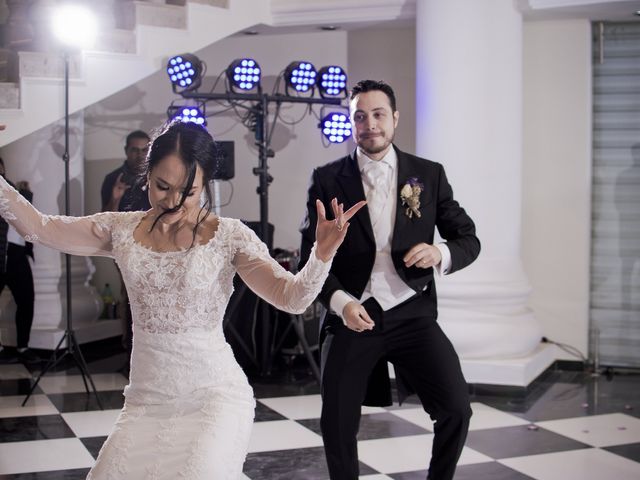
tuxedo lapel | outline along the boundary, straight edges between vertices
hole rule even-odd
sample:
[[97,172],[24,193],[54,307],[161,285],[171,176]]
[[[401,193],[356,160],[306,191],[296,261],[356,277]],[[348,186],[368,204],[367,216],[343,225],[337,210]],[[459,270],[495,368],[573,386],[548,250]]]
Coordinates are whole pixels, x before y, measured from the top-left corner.
[[392,247],[397,246],[399,240],[402,236],[406,236],[411,229],[409,228],[411,220],[405,213],[407,206],[403,205],[399,194],[409,178],[418,176],[418,172],[414,170],[409,158],[402,152],[396,148],[397,158],[397,166],[398,172],[397,177],[396,200],[396,209],[394,229],[392,237]]
[[[432,244],[435,218],[434,213],[430,213],[430,207],[429,192],[434,188],[431,180],[427,177],[428,173],[425,169],[423,160],[404,153],[396,149],[398,160],[397,204],[394,229],[392,237],[392,258],[396,271],[401,279],[417,292],[421,291],[432,277],[433,271],[413,268],[405,268],[403,258],[407,251],[420,242],[428,242]],[[406,213],[407,206],[402,204],[400,193],[403,187],[413,176],[425,186],[419,196],[421,217],[413,215],[411,219]]]
[[[356,158],[355,150],[349,157],[346,157],[341,170],[336,180],[343,191],[347,201],[345,209],[366,198],[362,181]],[[360,225],[370,240],[375,243],[373,230],[368,208],[364,208],[354,216],[351,222],[355,222]]]

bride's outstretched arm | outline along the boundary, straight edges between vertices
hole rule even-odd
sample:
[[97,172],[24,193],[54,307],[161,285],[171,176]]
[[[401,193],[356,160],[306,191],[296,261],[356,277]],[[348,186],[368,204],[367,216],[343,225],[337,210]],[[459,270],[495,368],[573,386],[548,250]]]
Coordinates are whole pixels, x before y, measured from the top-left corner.
[[344,213],[342,207],[334,198],[332,205],[335,220],[326,220],[325,209],[321,203],[317,204],[319,222],[316,231],[317,240],[304,267],[295,275],[287,271],[270,256],[266,246],[253,231],[239,222],[234,241],[237,246],[234,263],[242,279],[255,293],[279,309],[292,313],[302,313],[317,297],[330,270],[332,258],[344,239],[349,225],[348,221],[366,202],[360,202]]
[[301,271],[294,275],[285,269],[270,256],[267,248],[247,226],[251,244],[247,244],[236,253],[235,262],[238,273],[245,283],[259,296],[281,310],[291,313],[302,313],[316,298],[325,280],[331,265],[331,261],[325,262],[313,256]]
[[41,244],[69,254],[88,256],[111,256],[111,234],[110,223],[112,212],[85,217],[73,217],[43,214],[32,205],[9,184],[4,178],[0,176],[0,215],[9,223],[28,241]]

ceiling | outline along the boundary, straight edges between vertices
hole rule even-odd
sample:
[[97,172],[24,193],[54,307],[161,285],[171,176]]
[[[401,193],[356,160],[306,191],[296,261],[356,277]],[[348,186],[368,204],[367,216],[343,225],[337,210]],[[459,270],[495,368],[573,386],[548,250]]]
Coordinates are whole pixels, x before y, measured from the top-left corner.
[[[636,12],[640,11],[640,0],[625,0],[621,1],[607,0],[513,0],[523,14],[524,21],[529,22],[547,20],[587,19],[591,21],[627,21],[640,22],[640,17]],[[384,29],[389,28],[412,28],[415,23],[415,2],[420,0],[405,0],[406,8],[402,8],[401,13],[392,19],[384,18],[360,20],[348,15],[340,15],[338,6],[335,15],[322,15],[320,19],[316,20],[317,16],[304,17],[299,25],[290,24],[284,25],[276,21],[276,25],[257,25],[244,32],[240,32],[235,36],[250,35],[264,35],[319,32],[331,28],[340,31],[351,31],[370,28]],[[328,16],[338,19],[335,23],[324,20]],[[291,10],[295,9],[294,2],[288,0]],[[358,0],[352,0],[346,3],[356,4]]]

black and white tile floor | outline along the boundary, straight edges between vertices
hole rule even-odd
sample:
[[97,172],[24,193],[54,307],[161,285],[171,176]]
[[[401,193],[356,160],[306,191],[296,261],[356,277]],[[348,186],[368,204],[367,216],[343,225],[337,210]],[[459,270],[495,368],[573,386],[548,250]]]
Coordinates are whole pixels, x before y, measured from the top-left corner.
[[[474,394],[471,428],[456,474],[456,480],[640,480],[640,375],[622,375],[594,378],[578,372],[553,372],[524,398]],[[127,380],[106,362],[90,362],[93,377],[105,409],[99,410],[94,396],[86,394],[82,380],[74,368],[46,375],[25,407],[20,406],[35,374],[21,365],[0,365],[0,480],[84,479],[123,404],[122,392]],[[245,480],[312,480],[328,478],[319,431],[320,396],[313,381],[309,378],[292,382],[254,383],[258,403],[249,454],[244,467]],[[377,480],[389,479],[404,480],[425,479],[432,439],[432,422],[416,403],[408,403],[401,407],[381,408],[363,408],[359,442],[362,479]]]

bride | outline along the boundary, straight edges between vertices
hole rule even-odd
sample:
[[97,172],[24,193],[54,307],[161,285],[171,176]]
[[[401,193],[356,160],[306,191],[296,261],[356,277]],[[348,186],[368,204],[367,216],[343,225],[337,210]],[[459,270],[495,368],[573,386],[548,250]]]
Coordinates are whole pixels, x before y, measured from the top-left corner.
[[331,204],[334,220],[327,220],[324,204],[317,200],[318,222],[315,247],[306,266],[294,276],[271,258],[267,248],[242,221],[212,215],[209,182],[215,166],[215,143],[203,126],[176,122],[170,124],[151,142],[146,165],[146,179],[151,209],[146,212],[106,212],[84,217],[42,215],[0,177],[0,213],[26,239],[70,254],[113,257],[119,266],[129,294],[134,321],[134,337],[129,385],[125,389],[124,406],[87,479],[95,480],[179,479],[198,480],[235,480],[240,477],[249,442],[255,407],[252,389],[223,336],[222,318],[233,290],[233,278],[236,272],[255,293],[281,310],[301,313],[315,299],[327,276],[333,256],[344,239],[352,216],[365,204],[361,201],[345,212],[335,198]]

